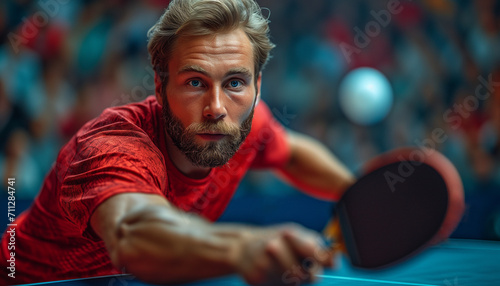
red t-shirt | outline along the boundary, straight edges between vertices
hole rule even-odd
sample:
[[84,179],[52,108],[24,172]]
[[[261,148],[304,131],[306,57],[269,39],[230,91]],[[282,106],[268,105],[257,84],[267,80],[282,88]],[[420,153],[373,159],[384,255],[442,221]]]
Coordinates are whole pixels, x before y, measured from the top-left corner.
[[103,241],[93,231],[90,225],[90,218],[97,206],[113,195],[129,192],[157,194],[164,196],[173,204],[186,211],[198,214],[212,221],[216,220],[224,211],[245,173],[250,168],[281,167],[288,161],[290,153],[283,127],[275,120],[265,104],[261,101],[255,109],[252,130],[235,155],[222,167],[212,169],[207,177],[200,179],[191,179],[182,174],[171,162],[165,148],[165,135],[160,106],[153,95],[142,102],[107,109],[97,118],[87,123],[61,150],[55,164],[46,178],[41,191],[30,208],[15,220],[15,280],[8,277],[7,260],[11,251],[8,247],[9,235],[4,235],[1,244],[0,265],[8,284],[56,280],[113,274],[121,272],[112,265]]

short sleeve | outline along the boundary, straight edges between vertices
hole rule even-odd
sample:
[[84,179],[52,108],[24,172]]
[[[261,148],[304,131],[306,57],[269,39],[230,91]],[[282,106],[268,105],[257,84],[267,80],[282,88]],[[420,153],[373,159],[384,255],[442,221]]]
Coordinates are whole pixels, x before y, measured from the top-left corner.
[[83,236],[95,240],[97,237],[90,226],[90,218],[95,209],[103,202],[112,196],[123,193],[134,192],[164,195],[166,176],[164,158],[159,150],[144,132],[134,126],[126,126],[132,124],[122,123],[116,123],[111,129],[100,130],[89,135],[79,137],[75,145],[75,155],[67,164],[66,173],[62,181],[60,203],[68,219],[77,226]]
[[290,155],[290,148],[286,131],[282,125],[274,118],[268,106],[261,100],[255,108],[254,117],[252,125],[252,130],[249,135],[254,141],[253,145],[257,148],[257,154],[251,165],[252,168],[281,168],[289,161]]

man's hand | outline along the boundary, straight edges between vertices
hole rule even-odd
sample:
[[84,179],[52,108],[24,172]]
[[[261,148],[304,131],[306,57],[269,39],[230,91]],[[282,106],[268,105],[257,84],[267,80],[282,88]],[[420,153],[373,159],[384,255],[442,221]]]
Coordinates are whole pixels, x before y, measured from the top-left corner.
[[297,225],[289,224],[270,228],[264,228],[248,229],[242,232],[240,248],[240,254],[236,262],[236,271],[244,278],[247,283],[254,285],[298,285],[303,282],[310,282],[315,281],[316,275],[322,271],[323,267],[333,267],[333,252],[326,249],[319,234]]

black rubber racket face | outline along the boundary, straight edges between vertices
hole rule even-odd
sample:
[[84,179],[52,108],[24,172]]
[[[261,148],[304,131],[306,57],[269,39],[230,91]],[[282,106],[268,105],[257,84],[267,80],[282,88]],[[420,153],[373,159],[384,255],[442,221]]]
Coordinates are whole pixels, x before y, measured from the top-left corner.
[[[348,255],[353,265],[360,268],[373,269],[385,267],[401,261],[413,255],[433,241],[439,233],[443,231],[443,225],[447,225],[444,236],[449,235],[460,219],[454,216],[451,225],[449,217],[450,194],[455,197],[454,192],[450,190],[449,178],[443,178],[447,171],[437,170],[434,165],[419,161],[398,161],[385,163],[366,174],[347,190],[337,205],[336,210]],[[459,218],[463,209],[458,208]],[[460,188],[459,193],[464,192]]]

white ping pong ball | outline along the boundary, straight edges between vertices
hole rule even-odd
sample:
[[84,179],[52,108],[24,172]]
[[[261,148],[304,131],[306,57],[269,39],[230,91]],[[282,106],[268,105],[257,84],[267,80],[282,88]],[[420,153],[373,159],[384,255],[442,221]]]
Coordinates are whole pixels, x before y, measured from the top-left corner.
[[372,68],[364,67],[355,69],[350,72],[343,78],[339,87],[339,97],[340,107],[348,119],[357,124],[362,125],[371,125],[379,122],[386,117],[392,107],[393,99],[393,93],[391,85],[387,78],[381,72]]

